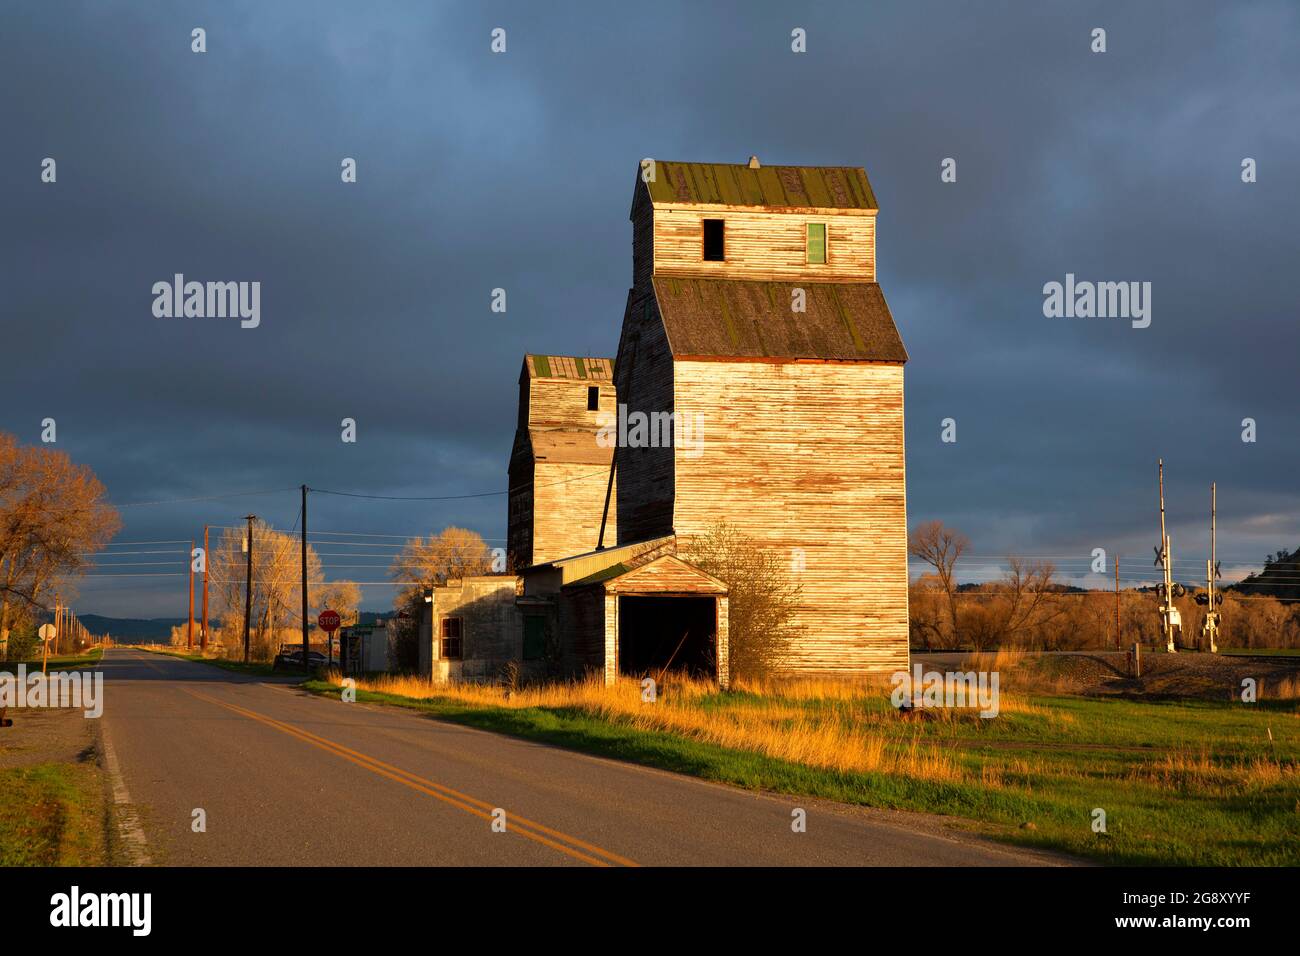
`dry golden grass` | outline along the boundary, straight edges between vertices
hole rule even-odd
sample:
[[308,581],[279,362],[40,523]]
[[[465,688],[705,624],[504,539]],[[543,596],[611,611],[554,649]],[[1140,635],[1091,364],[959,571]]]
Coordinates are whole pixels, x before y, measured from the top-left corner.
[[[628,679],[607,687],[598,679],[527,686],[507,694],[500,686],[477,684],[435,685],[428,681],[404,676],[380,676],[357,681],[357,688],[417,699],[437,697],[474,705],[513,708],[565,708],[644,730],[669,732],[696,740],[814,767],[840,771],[883,772],[944,781],[964,779],[966,773],[951,757],[915,736],[902,745],[885,733],[874,732],[859,721],[845,721],[834,710],[821,713],[808,710],[802,702],[812,699],[854,700],[867,694],[887,696],[888,688],[874,681],[869,692],[864,685],[809,679],[779,683],[780,690],[729,708],[702,708],[700,698],[718,693],[711,682],[674,679],[661,687],[655,704],[643,703],[639,683]],[[744,689],[758,695],[757,684],[750,683]],[[340,683],[337,674],[330,675],[331,683]]]
[[1029,655],[1025,650],[1017,647],[1000,647],[993,653],[981,652],[966,660],[963,664],[972,669],[988,671],[1007,671],[1021,664]]
[[1258,757],[1247,760],[1215,760],[1210,750],[1203,749],[1195,753],[1186,751],[1170,753],[1158,760],[1133,769],[1129,775],[1131,779],[1155,785],[1160,789],[1179,792],[1194,791],[1223,794],[1240,792],[1294,782],[1300,779],[1300,767],[1293,763]]
[[1300,674],[1291,674],[1267,681],[1263,692],[1271,699],[1293,700],[1300,698]]

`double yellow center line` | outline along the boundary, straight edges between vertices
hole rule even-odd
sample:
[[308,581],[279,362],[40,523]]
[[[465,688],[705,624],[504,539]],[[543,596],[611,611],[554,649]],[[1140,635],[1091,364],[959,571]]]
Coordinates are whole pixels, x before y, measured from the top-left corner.
[[[302,728],[220,700],[203,693],[185,688],[186,693],[287,734],[381,776],[488,821],[493,821],[494,805],[422,777],[310,732]],[[575,837],[515,814],[507,813],[507,831],[554,849],[574,859],[596,866],[638,866],[635,862]]]

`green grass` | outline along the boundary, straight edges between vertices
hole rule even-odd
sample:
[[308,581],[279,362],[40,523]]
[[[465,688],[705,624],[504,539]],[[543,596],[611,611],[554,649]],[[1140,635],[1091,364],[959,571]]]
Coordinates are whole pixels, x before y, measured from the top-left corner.
[[[48,670],[65,670],[93,666],[101,661],[103,654],[103,648],[95,648],[85,653],[77,655],[54,655],[49,657],[46,666]],[[15,673],[19,664],[25,664],[30,673],[33,669],[40,670],[43,661],[38,656],[35,660],[15,661],[0,661],[0,672]]]
[[91,764],[45,763],[27,767],[0,769],[0,866],[90,866],[104,864],[103,793],[95,767]]
[[[1061,851],[1108,863],[1147,865],[1300,865],[1300,721],[1293,701],[1240,705],[1202,701],[1150,702],[1057,696],[1031,698],[1029,709],[1009,709],[998,717],[906,722],[893,717],[885,696],[801,701],[808,715],[885,734],[894,746],[931,746],[950,755],[962,772],[956,780],[930,780],[887,772],[841,772],[797,764],[753,752],[726,748],[677,734],[636,728],[616,717],[607,719],[576,708],[474,706],[444,696],[420,700],[358,689],[357,699],[408,708],[448,721],[754,789],[823,797],[848,803],[961,817],[974,829],[1007,842]],[[719,710],[755,706],[760,699],[751,694],[720,692],[703,697],[698,706]],[[313,693],[336,696],[340,688],[317,679],[302,685]],[[1092,832],[1093,809],[1106,811],[1106,834]]]
[[197,652],[180,651],[154,647],[141,646],[138,649],[179,658],[183,660],[207,664],[233,672],[261,676],[283,676],[294,672],[290,670],[276,671],[270,663],[260,662],[247,663],[219,658],[209,657]]

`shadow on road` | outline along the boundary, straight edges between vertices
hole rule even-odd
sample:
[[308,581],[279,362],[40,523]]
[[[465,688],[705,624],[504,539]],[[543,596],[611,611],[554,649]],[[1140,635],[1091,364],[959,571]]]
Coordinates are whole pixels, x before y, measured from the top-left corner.
[[246,673],[226,668],[210,663],[185,660],[167,654],[117,647],[106,651],[102,660],[95,668],[104,672],[105,681],[149,681],[223,683],[237,684],[258,683],[296,684],[308,679],[304,674],[274,674]]

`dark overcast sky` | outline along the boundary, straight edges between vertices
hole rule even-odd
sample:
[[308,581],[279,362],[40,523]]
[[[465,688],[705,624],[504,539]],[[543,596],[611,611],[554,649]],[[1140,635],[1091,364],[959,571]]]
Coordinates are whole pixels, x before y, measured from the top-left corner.
[[[523,352],[613,355],[631,272],[629,202],[640,158],[865,166],[879,200],[879,277],[907,347],[908,494],[911,523],[937,517],[966,531],[979,555],[1019,553],[1078,557],[1102,546],[1149,568],[1156,539],[1155,458],[1164,455],[1175,557],[1204,560],[1209,481],[1219,481],[1220,551],[1230,564],[1300,543],[1296,366],[1300,192],[1300,7],[1282,3],[815,3],[504,4],[215,2],[5,2],[0,13],[0,241],[3,250],[0,428],[36,443],[42,418],[56,418],[59,447],[95,469],[119,505],[307,485],[378,495],[444,495],[503,490]],[[311,527],[402,535],[459,523],[504,538],[504,497],[432,504],[312,497]],[[296,491],[264,496],[123,508],[122,541],[187,538],[253,511],[288,529],[297,517]],[[198,280],[260,280],[262,326],[244,330],[234,320],[154,319],[150,286],[179,272]],[[1152,324],[1043,317],[1042,286],[1070,272],[1082,279],[1152,282]],[[183,615],[184,578],[86,580],[78,610],[128,616]],[[358,159],[359,183],[340,183],[342,157]],[[958,183],[940,183],[942,158],[958,159]],[[340,442],[341,418],[358,420],[358,443]],[[492,288],[508,290],[508,313],[489,311]],[[1106,28],[1108,52],[1090,53],[1091,28]],[[789,52],[792,28],[807,30],[808,53]],[[1242,158],[1257,159],[1259,182],[1241,183]],[[940,443],[942,418],[957,419],[958,442]],[[45,156],[58,160],[56,185],[38,179]],[[190,52],[192,28],[206,28],[208,53]],[[507,30],[507,53],[489,52],[492,28]],[[1240,441],[1242,418],[1258,421],[1258,442]],[[368,606],[387,607],[390,591],[366,588]]]

